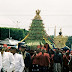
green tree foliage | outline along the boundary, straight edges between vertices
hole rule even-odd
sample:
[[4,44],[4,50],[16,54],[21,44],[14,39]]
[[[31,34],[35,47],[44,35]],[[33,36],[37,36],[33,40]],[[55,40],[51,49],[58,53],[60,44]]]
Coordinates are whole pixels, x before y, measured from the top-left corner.
[[42,21],[43,20],[35,20],[35,18],[32,22],[32,23],[29,30],[29,35],[28,40],[42,40],[44,36],[45,38],[46,35],[46,31],[45,33],[44,27]]
[[8,38],[9,37],[8,32],[9,32],[8,28],[0,28],[0,40],[3,39]]
[[14,38],[12,39],[21,40],[22,39],[27,35],[28,31],[24,29],[12,28],[4,28],[0,28],[0,40],[2,40],[6,38],[9,38],[9,29],[10,29],[10,37]]
[[67,46],[71,48],[72,40],[72,36],[69,36],[67,41],[66,44]]

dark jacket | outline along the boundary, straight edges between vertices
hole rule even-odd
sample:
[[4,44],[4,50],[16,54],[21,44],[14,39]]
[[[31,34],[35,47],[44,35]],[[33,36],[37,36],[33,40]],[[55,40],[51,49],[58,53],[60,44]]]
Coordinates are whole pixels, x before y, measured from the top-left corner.
[[58,53],[55,53],[54,58],[53,56],[54,63],[61,63],[61,65],[63,60],[62,59],[62,55]]
[[27,51],[26,56],[24,60],[25,66],[26,68],[30,67],[31,63],[31,59],[30,52],[29,54]]

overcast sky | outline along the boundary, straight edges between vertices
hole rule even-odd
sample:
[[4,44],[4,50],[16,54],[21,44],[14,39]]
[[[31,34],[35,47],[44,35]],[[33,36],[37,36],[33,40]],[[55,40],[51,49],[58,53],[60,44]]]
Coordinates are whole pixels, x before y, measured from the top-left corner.
[[[54,35],[54,28],[56,25],[56,34],[57,36],[59,31],[61,27],[62,29],[63,35],[67,35],[70,36],[68,35],[72,36],[72,31],[71,33],[72,29],[72,0],[0,0],[0,27],[12,27],[17,28],[15,27],[20,28],[26,28],[24,29],[28,30],[30,25],[32,21],[32,20],[36,14],[35,12],[37,9],[41,10],[41,13],[40,14],[42,18],[46,32],[50,35]],[[17,22],[18,20],[18,24]]]

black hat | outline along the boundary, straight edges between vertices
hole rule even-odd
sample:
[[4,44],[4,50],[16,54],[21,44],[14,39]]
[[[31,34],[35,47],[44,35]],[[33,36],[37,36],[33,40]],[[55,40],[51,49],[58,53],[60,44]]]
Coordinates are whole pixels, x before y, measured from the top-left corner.
[[27,46],[21,46],[21,48],[27,48]]
[[18,51],[20,50],[14,47],[11,47],[10,50],[14,50],[15,48],[16,52],[20,52]]
[[21,50],[17,49],[15,50],[18,52]]
[[11,47],[10,49],[17,49],[15,47]]
[[16,49],[16,51],[20,51],[16,48],[14,47],[9,48],[12,49]]
[[26,49],[26,51],[30,51],[30,47],[29,45]]

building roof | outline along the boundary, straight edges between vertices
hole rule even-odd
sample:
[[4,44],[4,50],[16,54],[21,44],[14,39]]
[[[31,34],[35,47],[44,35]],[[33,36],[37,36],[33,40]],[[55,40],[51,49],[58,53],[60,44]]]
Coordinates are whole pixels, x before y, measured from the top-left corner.
[[5,44],[12,45],[16,45],[20,42],[17,40],[7,38],[5,40],[1,40],[0,43],[1,44]]

